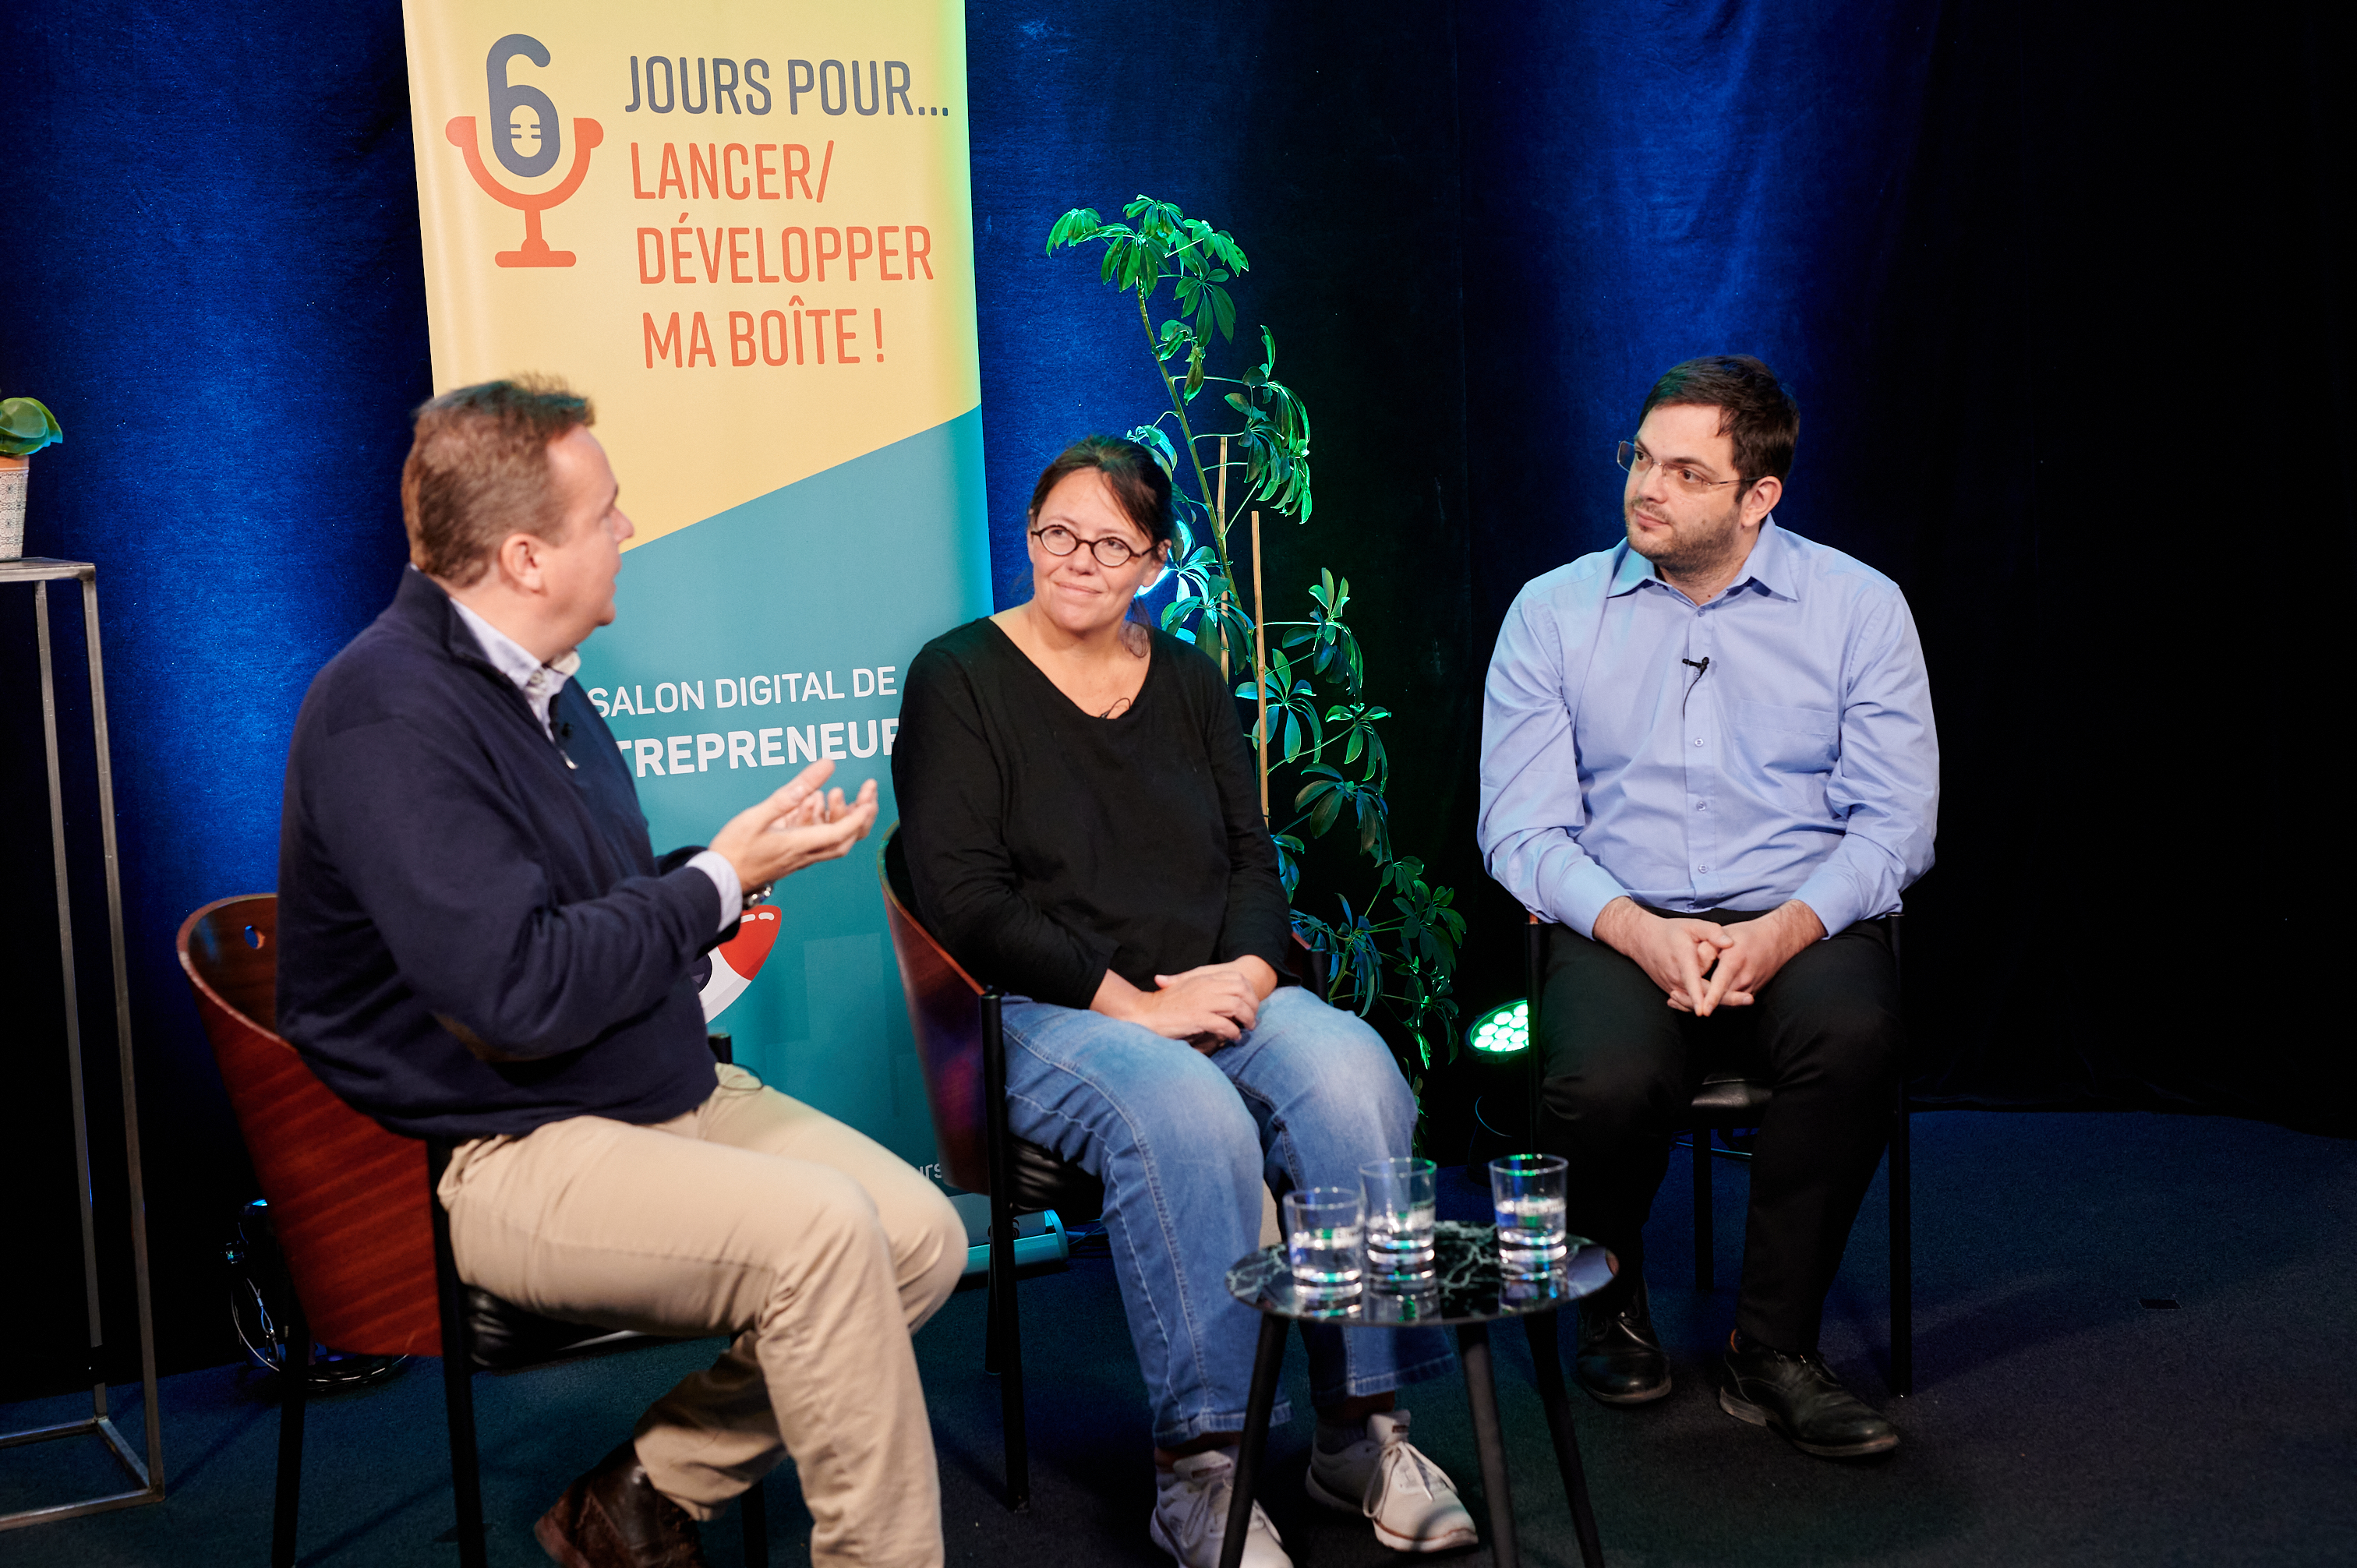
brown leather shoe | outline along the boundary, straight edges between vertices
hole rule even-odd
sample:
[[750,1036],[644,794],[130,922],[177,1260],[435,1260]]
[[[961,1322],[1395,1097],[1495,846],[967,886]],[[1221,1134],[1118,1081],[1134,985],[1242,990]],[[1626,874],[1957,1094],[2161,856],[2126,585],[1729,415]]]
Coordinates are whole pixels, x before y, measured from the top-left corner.
[[551,1559],[567,1568],[708,1568],[694,1519],[654,1488],[631,1444],[625,1444],[573,1483],[534,1527],[534,1536]]

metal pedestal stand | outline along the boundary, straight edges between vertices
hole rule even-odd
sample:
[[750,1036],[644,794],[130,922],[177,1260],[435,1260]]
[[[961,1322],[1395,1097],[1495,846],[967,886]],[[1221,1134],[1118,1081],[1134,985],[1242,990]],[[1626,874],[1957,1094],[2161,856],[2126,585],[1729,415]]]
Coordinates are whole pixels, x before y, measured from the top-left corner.
[[[124,939],[94,566],[88,563],[35,558],[0,562],[0,582],[34,584],[53,855],[88,1321],[91,1411],[87,1419],[0,1434],[0,1448],[88,1434],[101,1439],[136,1485],[126,1490],[0,1515],[0,1530],[162,1500],[164,1490],[156,1370],[128,998]],[[78,580],[81,586],[110,934],[132,1245],[139,1328],[145,1445],[144,1459],[121,1434],[108,1412],[88,1123],[79,1028],[79,994],[69,892],[48,596],[48,581]]]

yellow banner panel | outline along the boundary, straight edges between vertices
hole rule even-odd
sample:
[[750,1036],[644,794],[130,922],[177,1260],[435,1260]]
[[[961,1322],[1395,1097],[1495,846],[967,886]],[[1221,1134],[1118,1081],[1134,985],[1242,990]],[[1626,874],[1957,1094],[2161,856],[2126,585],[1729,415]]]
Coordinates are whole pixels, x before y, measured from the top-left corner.
[[436,390],[524,372],[557,373],[591,397],[641,544],[968,413],[979,404],[962,7],[947,0],[870,0],[860,5],[704,0],[656,8],[544,0],[404,0],[433,367]]

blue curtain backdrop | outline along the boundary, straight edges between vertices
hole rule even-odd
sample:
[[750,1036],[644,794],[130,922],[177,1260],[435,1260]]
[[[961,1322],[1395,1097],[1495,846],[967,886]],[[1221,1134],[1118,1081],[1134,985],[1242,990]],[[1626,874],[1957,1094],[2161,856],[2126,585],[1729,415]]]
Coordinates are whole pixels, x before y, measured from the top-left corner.
[[[205,901],[274,886],[279,785],[295,710],[313,671],[381,608],[405,558],[396,494],[409,407],[430,392],[400,8],[390,3],[342,7],[63,4],[12,19],[0,55],[0,105],[13,147],[0,231],[0,395],[38,395],[59,414],[67,440],[34,458],[26,552],[98,563],[157,1319],[166,1366],[211,1364],[229,1356],[220,1247],[235,1204],[254,1194],[245,1157],[172,950],[177,925]],[[14,1210],[23,1213],[0,1390],[74,1382],[81,1313],[38,712],[28,590],[0,593],[0,674],[10,698],[0,749],[0,807],[20,829],[0,843],[8,898],[21,912],[5,962],[11,1079],[0,1171]],[[107,942],[76,611],[60,618],[76,642],[61,661],[74,906],[106,1276],[112,1376],[136,1367],[124,1253]]]
[[[1698,351],[1759,352],[1795,384],[1805,421],[1783,522],[1889,572],[1908,592],[1928,646],[1946,759],[1941,864],[1911,902],[1910,980],[1919,1089],[1954,1101],[2217,1110],[2350,1131],[2335,926],[2350,868],[2336,604],[2351,565],[2348,103],[2330,81],[2342,42],[2319,5],[2177,24],[2089,5],[1301,4],[974,4],[968,8],[985,428],[1000,602],[1022,596],[1021,511],[1036,471],[1071,435],[1150,418],[1159,399],[1131,306],[1079,258],[1039,254],[1055,214],[1151,192],[1234,231],[1255,263],[1237,292],[1243,328],[1266,322],[1318,424],[1318,519],[1266,522],[1272,610],[1329,564],[1352,577],[1375,697],[1392,708],[1398,838],[1458,888],[1475,922],[1460,990],[1476,1008],[1518,989],[1518,910],[1485,885],[1469,842],[1480,682],[1498,618],[1523,580],[1618,535],[1612,448],[1658,371]],[[36,460],[28,551],[101,563],[157,1291],[167,1366],[223,1359],[218,1243],[251,1178],[169,947],[178,921],[203,901],[272,885],[284,741],[308,676],[382,605],[403,556],[395,489],[408,409],[429,390],[399,7],[388,0],[326,10],[264,0],[234,14],[63,0],[13,19],[0,70],[12,170],[0,221],[0,393],[49,401],[70,438]],[[26,933],[0,959],[17,1043],[0,1176],[14,1201],[23,1278],[0,1395],[75,1381],[70,1169],[27,599],[0,595],[0,669],[14,699],[0,743],[0,868]],[[77,922],[102,1166],[112,1034],[79,657],[62,611]],[[1463,1145],[1463,1095],[1445,1076],[1433,1091],[1435,1149]]]

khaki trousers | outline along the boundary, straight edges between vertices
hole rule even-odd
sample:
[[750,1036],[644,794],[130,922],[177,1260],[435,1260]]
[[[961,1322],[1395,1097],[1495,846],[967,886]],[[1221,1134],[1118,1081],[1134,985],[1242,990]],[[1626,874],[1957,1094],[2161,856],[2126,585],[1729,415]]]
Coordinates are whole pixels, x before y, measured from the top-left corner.
[[461,1279],[543,1314],[594,1325],[673,1334],[730,1334],[733,1343],[713,1366],[681,1381],[639,1421],[635,1446],[657,1489],[702,1520],[791,1455],[813,1522],[811,1563],[823,1568],[935,1568],[942,1562],[938,1471],[909,1335],[952,1294],[965,1262],[964,1229],[948,1200],[914,1169],[861,1133],[762,1085],[744,1069],[718,1066],[716,1091],[695,1110],[644,1127],[587,1115],[459,1146],[440,1186]]

